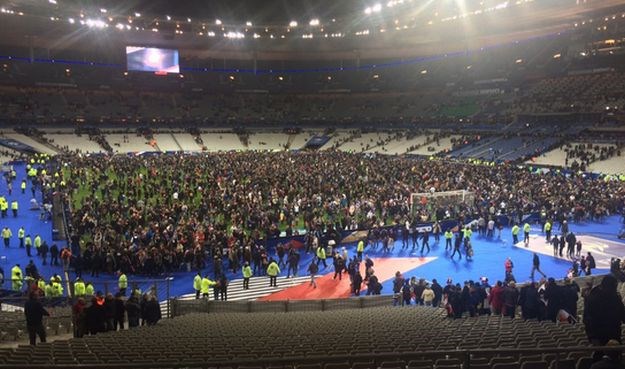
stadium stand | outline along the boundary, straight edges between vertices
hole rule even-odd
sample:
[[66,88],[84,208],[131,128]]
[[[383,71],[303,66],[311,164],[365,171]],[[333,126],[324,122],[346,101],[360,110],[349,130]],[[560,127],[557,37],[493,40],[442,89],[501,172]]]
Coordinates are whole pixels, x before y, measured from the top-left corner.
[[[549,348],[574,348],[587,345],[583,325],[556,324],[536,321],[487,316],[462,320],[445,319],[443,310],[424,307],[399,308],[386,306],[354,309],[349,302],[326,301],[325,311],[314,311],[314,301],[299,305],[305,311],[297,311],[297,305],[293,304],[293,311],[278,315],[274,312],[261,312],[273,308],[269,303],[251,305],[260,310],[246,313],[187,314],[154,326],[38,345],[33,347],[22,346],[0,352],[0,363],[9,365],[48,364],[64,365],[105,363],[111,365],[121,365],[133,363],[202,362],[209,365],[215,361],[215,367],[250,368],[264,368],[288,365],[295,368],[315,363],[320,368],[334,367],[332,363],[344,368],[378,367],[383,368],[412,368],[423,367],[446,368],[461,368],[468,358],[463,350],[498,350],[494,352],[477,352],[470,357],[471,368],[493,367],[497,364],[528,368],[527,362],[540,362],[540,368],[554,368],[556,360],[561,367],[582,367],[591,353],[582,351],[562,352],[557,357]],[[535,349],[532,353],[514,352],[516,348]],[[389,355],[371,359],[366,357],[371,354]],[[221,308],[236,309],[234,305],[226,303]],[[246,364],[235,364],[240,360],[247,360]],[[373,305],[382,301],[372,300]],[[251,364],[254,360],[263,364]]]

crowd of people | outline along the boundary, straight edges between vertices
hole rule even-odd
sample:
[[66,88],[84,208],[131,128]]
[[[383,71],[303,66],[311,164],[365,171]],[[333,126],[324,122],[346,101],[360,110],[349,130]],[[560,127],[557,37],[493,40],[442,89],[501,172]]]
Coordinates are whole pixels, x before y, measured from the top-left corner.
[[[273,153],[232,153],[128,157],[78,156],[60,158],[56,170],[62,176],[49,178],[47,184],[62,190],[71,206],[72,247],[82,246],[84,252],[72,260],[76,268],[94,273],[122,271],[126,273],[152,275],[184,269],[201,269],[214,260],[231,263],[237,266],[263,259],[267,239],[295,235],[303,229],[311,240],[324,247],[331,241],[338,246],[341,229],[372,229],[383,225],[408,226],[408,231],[419,222],[456,219],[463,225],[465,220],[483,218],[486,223],[504,214],[510,219],[519,219],[522,214],[538,212],[560,224],[569,219],[599,218],[621,211],[624,189],[622,182],[561,175],[556,173],[540,174],[513,166],[471,165],[438,161],[419,161],[396,157],[331,152]],[[432,209],[429,204],[410,204],[410,194],[417,192],[458,190],[465,189],[474,193],[474,201]]]
[[598,145],[590,143],[584,144],[574,144],[576,145],[569,144],[564,147],[564,151],[566,152],[565,166],[575,170],[586,171],[589,165],[597,161],[603,161],[616,156],[621,157],[624,143],[620,142],[615,145]]

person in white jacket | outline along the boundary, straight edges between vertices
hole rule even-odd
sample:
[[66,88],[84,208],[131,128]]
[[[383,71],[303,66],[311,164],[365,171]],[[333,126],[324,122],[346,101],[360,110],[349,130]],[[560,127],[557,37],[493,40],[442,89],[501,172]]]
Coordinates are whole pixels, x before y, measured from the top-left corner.
[[432,306],[432,302],[435,296],[435,295],[429,284],[426,284],[425,288],[422,293],[421,298],[426,306]]

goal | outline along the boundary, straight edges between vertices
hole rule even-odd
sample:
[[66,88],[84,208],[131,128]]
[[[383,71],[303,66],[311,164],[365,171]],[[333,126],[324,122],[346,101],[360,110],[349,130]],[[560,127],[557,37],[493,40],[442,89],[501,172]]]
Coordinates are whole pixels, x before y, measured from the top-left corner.
[[430,215],[430,219],[434,219],[433,215],[440,211],[444,212],[451,208],[452,216],[453,216],[459,212],[461,207],[472,206],[475,199],[475,195],[473,192],[464,190],[458,190],[454,191],[429,192],[421,193],[412,193],[410,200],[411,211],[413,215],[424,211]]

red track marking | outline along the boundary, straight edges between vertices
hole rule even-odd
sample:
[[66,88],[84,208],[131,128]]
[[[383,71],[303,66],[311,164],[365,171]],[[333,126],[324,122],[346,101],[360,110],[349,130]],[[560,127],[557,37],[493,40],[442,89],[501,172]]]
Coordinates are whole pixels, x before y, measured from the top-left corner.
[[[301,300],[317,299],[340,298],[350,297],[351,291],[349,277],[345,272],[341,281],[333,279],[334,271],[323,276],[316,278],[317,288],[310,286],[309,282],[305,282],[293,287],[288,288],[258,299],[260,301]],[[375,273],[381,283],[394,277],[397,271],[404,273],[416,268],[436,259],[436,257],[410,258],[373,258]],[[333,270],[333,268],[328,260],[328,267],[325,271]],[[364,261],[361,265],[361,272],[364,278]],[[363,290],[367,287],[363,285]]]

